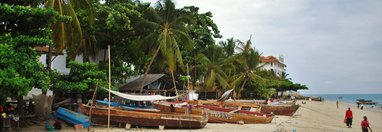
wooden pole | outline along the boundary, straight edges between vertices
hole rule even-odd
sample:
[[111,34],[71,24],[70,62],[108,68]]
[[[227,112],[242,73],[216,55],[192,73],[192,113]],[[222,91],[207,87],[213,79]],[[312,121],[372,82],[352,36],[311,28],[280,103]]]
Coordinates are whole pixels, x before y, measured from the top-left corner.
[[[89,116],[89,122],[91,122],[91,118],[92,114],[91,115],[92,111],[92,108],[94,107],[92,107],[95,103],[95,98],[98,86],[98,81],[97,81],[95,90],[92,97],[92,103],[90,107]],[[88,127],[88,131],[90,131],[90,124]]]
[[189,73],[189,68],[187,63],[186,67],[187,65],[187,90],[191,90],[189,88],[189,76],[190,78]]
[[108,83],[108,90],[109,88],[108,95],[108,102],[109,100],[108,107],[108,132],[110,129],[110,107],[111,95],[110,91],[111,87],[111,72],[110,68],[111,70],[110,66],[111,68],[110,63],[110,45],[108,45],[108,73],[109,71],[108,75],[109,73],[108,81],[109,85]]

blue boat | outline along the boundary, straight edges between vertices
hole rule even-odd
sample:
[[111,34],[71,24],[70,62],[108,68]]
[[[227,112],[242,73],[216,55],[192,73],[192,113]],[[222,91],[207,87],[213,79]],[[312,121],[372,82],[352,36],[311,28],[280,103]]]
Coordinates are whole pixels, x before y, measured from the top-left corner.
[[[131,105],[123,104],[116,102],[110,102],[110,106],[119,107],[127,110],[140,111],[156,112],[160,112],[160,110],[156,109],[152,106],[134,105],[136,104]],[[108,101],[96,100],[96,102],[104,105],[108,105],[109,103]]]
[[[122,106],[124,105],[117,102],[110,102],[110,107],[111,106]],[[96,102],[101,104],[108,105],[109,103],[108,101],[98,100],[96,100]]]
[[93,125],[92,124],[89,120],[88,116],[84,115],[80,113],[75,112],[61,107],[59,107],[55,114],[56,118],[60,119],[73,125],[80,124],[82,124],[83,128],[87,128],[89,125]]

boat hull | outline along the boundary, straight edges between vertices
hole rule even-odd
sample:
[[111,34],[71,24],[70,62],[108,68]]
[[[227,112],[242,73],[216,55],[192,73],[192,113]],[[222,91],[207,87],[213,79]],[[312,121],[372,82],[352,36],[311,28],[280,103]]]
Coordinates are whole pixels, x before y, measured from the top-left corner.
[[89,122],[89,118],[88,117],[84,115],[67,109],[60,107],[59,107],[55,114],[55,116],[59,119],[64,120],[64,121],[69,123],[73,125],[80,124],[84,127],[82,128],[86,128],[93,123]]
[[[151,127],[165,126],[165,128],[194,128],[192,129],[199,128],[203,128],[207,124],[208,118],[206,117],[194,115],[174,114],[163,113],[147,112],[134,111],[124,110],[113,108],[110,111],[110,122],[115,125],[120,124],[129,124],[134,126]],[[92,108],[91,113],[91,119],[94,124],[107,124],[108,120],[107,121],[108,115],[108,108],[100,108],[85,106],[82,107],[84,113],[89,115],[90,108]]]
[[[273,119],[273,115],[266,115],[254,112],[250,112],[239,110],[240,111],[236,111],[229,109],[221,108],[213,106],[199,105],[197,105],[192,108],[191,113],[192,114],[197,115],[201,115],[206,113],[208,116],[208,122],[211,123],[239,123],[237,122],[242,121],[246,124],[262,124],[271,123]],[[159,103],[153,103],[152,105],[157,109],[168,112],[169,110],[170,112],[170,107],[167,105]],[[178,113],[187,113],[188,111],[186,107],[175,107],[175,112]],[[203,113],[203,109],[208,109],[206,110]]]
[[261,113],[265,113],[269,114],[272,113],[276,115],[282,115],[291,116],[296,112],[299,107],[299,105],[262,105],[261,108]]

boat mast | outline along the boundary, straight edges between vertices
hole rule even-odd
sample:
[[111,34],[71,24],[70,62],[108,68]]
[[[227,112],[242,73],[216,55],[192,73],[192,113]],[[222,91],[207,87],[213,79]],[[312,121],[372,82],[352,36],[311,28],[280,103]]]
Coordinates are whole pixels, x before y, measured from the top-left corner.
[[111,88],[111,77],[110,62],[110,45],[108,45],[108,75],[109,73],[108,80],[108,90],[109,88],[108,93],[108,102],[109,100],[108,105],[108,132],[110,129],[110,106],[111,96],[110,98],[111,94],[110,92]]

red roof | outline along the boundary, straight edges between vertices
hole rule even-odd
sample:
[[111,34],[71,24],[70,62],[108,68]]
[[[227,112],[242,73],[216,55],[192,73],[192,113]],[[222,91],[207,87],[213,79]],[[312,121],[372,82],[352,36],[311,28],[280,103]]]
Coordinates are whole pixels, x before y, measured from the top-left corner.
[[[41,46],[43,47],[35,47],[35,50],[44,54],[48,54],[49,50],[49,47],[45,46]],[[61,52],[59,53],[58,54],[54,48],[52,52],[54,55],[63,55],[63,53]]]
[[286,65],[278,60],[276,57],[272,56],[261,56],[260,58],[260,62],[264,63],[275,62],[285,66],[286,68]]

